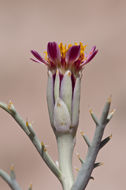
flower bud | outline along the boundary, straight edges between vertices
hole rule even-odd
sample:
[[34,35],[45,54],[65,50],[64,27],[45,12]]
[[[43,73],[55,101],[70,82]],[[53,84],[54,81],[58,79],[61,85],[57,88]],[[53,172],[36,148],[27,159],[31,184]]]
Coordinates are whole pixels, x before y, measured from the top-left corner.
[[65,133],[70,131],[71,121],[70,114],[66,105],[62,99],[61,98],[57,98],[54,109],[54,124],[56,131],[61,133]]
[[85,46],[81,43],[78,45],[68,45],[68,47],[64,46],[63,46],[62,42],[59,46],[56,42],[49,42],[47,46],[47,56],[45,59],[39,55],[39,53],[34,50],[30,51],[36,59],[31,59],[35,62],[41,63],[46,65],[48,68],[48,73],[47,96],[47,101],[50,120],[51,125],[55,133],[55,134],[62,133],[70,133],[74,136],[76,133],[79,121],[80,103],[80,95],[81,77],[81,73],[85,65],[92,60],[97,53],[98,51],[94,45],[89,54],[85,54]]

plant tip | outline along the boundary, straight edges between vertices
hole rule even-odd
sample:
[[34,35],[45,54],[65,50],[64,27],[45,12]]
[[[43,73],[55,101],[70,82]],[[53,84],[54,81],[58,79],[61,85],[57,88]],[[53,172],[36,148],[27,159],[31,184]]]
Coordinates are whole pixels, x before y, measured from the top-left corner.
[[79,168],[75,167],[75,169],[78,173],[79,172]]
[[110,140],[112,137],[112,133],[109,137]]
[[26,125],[28,128],[29,124],[28,121],[26,121]]
[[93,112],[92,109],[89,110],[90,114],[94,113]]
[[109,102],[107,103],[111,103],[112,99],[112,95],[110,95],[107,101]]
[[84,132],[82,131],[80,131],[80,133],[83,137],[84,136]]
[[13,163],[10,167],[10,171],[14,171],[14,165]]
[[11,107],[13,104],[11,100],[9,100],[8,107],[9,111],[11,108]]

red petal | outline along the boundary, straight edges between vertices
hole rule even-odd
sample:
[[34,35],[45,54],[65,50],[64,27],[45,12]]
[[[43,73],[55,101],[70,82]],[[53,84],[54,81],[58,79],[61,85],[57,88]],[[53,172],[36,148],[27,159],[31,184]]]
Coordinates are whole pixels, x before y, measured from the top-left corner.
[[65,58],[67,63],[68,63],[71,62],[69,63],[77,61],[78,57],[79,59],[80,53],[80,44],[79,46],[75,45],[75,46],[70,47],[66,54],[66,58]]

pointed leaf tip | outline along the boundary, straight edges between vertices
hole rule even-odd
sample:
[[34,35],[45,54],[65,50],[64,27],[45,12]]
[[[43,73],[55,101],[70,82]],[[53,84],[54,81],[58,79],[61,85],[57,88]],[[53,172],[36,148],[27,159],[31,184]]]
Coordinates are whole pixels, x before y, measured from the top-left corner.
[[105,139],[101,141],[100,145],[100,149],[104,147],[109,141],[112,137],[112,135],[109,136],[105,138]]
[[112,101],[112,96],[111,94],[107,100],[108,103],[111,103]]
[[89,111],[91,116],[94,121],[97,127],[99,124],[99,122],[96,116],[93,112],[91,108]]
[[80,131],[81,136],[84,136],[84,132],[82,131]]
[[105,163],[99,162],[94,164],[94,168],[98,167],[103,165]]
[[94,180],[94,177],[91,176],[90,179]]
[[43,142],[42,140],[41,145],[42,149],[45,153],[47,150],[44,143]]
[[112,119],[113,116],[116,111],[116,109],[114,109],[109,113],[107,118],[108,122]]
[[13,181],[16,177],[14,169],[14,165],[12,164],[10,168],[10,176]]
[[89,109],[89,113],[92,114],[93,113],[92,109]]
[[14,171],[14,165],[13,163],[10,167],[10,171]]
[[28,190],[32,190],[32,185],[31,183]]

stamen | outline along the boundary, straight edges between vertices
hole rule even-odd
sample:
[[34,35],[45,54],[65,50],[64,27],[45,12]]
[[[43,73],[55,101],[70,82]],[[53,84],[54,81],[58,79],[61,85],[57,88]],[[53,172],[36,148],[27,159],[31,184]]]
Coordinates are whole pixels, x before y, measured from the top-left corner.
[[78,45],[77,41],[76,43],[75,41],[74,45]]
[[46,62],[48,60],[48,56],[47,51],[44,51],[45,57]]
[[66,52],[66,43],[64,47],[62,41],[59,45],[60,50],[62,58],[65,58]]
[[68,50],[71,46],[72,48],[72,44],[68,44]]

